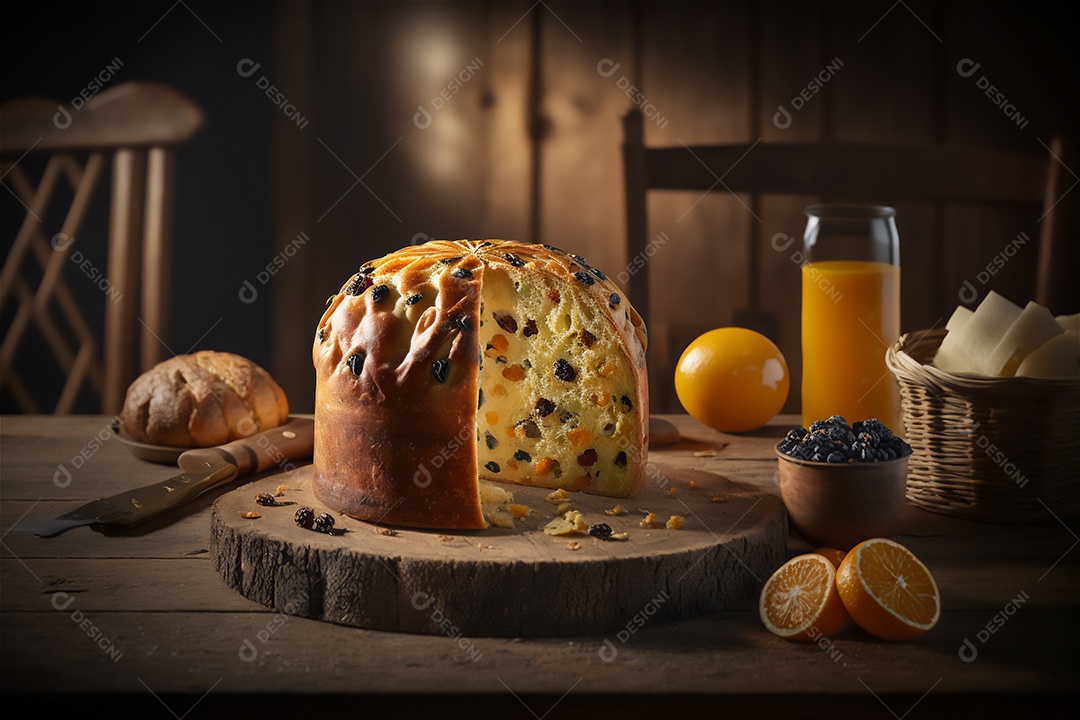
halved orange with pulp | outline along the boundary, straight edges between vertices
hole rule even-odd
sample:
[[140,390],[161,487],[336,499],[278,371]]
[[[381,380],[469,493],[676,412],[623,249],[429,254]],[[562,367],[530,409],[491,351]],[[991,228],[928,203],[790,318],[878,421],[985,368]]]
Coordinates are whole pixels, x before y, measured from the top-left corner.
[[765,583],[759,601],[759,611],[762,621],[771,632],[786,639],[796,641],[811,641],[834,634],[847,622],[848,617],[835,582],[836,570],[828,558],[815,553],[796,556],[780,567]]
[[836,575],[836,583],[844,606],[858,625],[875,636],[890,640],[905,640],[919,636],[935,626],[940,618],[940,595],[932,575],[922,562],[904,546],[884,538],[875,538],[860,543],[846,555]]

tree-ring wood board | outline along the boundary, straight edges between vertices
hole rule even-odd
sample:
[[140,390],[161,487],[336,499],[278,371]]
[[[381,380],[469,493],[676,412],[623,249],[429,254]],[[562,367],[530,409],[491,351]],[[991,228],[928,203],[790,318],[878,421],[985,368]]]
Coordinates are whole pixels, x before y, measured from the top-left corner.
[[[560,537],[543,534],[543,528],[555,515],[556,506],[544,501],[550,490],[511,485],[514,501],[530,506],[537,514],[517,520],[514,531],[495,527],[480,531],[438,531],[380,527],[335,513],[335,535],[323,534],[297,526],[293,516],[300,506],[325,511],[311,492],[311,466],[253,481],[218,498],[213,505],[211,537],[212,562],[227,584],[252,600],[289,614],[371,629],[437,634],[516,637],[597,634],[664,620],[684,619],[745,604],[786,557],[787,515],[780,499],[710,472],[650,463],[644,487],[635,497],[620,499],[571,492],[572,503],[590,523],[606,522],[615,533],[628,532],[629,540],[600,540],[583,533]],[[274,491],[282,483],[288,486],[274,507],[256,505],[256,494]],[[682,529],[664,527],[672,514],[682,516]],[[648,512],[655,513],[654,528],[639,527]],[[626,514],[606,515],[618,503]],[[255,511],[262,517],[246,520],[240,514]]]

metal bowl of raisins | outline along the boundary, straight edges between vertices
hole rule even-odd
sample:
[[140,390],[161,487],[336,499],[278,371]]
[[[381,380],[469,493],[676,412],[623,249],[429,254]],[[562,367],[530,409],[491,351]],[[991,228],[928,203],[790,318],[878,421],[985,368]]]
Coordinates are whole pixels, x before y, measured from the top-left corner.
[[875,419],[848,424],[843,417],[834,416],[827,420],[817,421],[808,428],[794,428],[775,446],[779,462],[780,491],[795,529],[814,545],[847,550],[865,539],[889,536],[896,532],[904,505],[910,446]]

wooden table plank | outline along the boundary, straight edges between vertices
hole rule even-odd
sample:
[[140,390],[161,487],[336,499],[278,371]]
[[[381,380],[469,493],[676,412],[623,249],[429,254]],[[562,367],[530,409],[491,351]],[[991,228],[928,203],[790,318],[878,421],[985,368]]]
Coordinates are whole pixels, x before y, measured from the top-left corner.
[[[1007,527],[960,520],[908,506],[897,538],[928,563],[941,587],[944,609],[940,625],[921,639],[901,644],[880,642],[851,626],[821,646],[788,644],[764,631],[751,601],[739,610],[607,636],[524,640],[444,637],[373,632],[280,615],[229,590],[206,561],[212,496],[202,497],[169,518],[133,535],[80,528],[48,540],[18,532],[18,521],[28,514],[63,512],[84,501],[173,475],[173,469],[139,462],[112,440],[89,444],[108,423],[105,417],[48,418],[7,417],[0,419],[0,529],[3,533],[0,557],[0,684],[5,692],[53,693],[116,692],[136,700],[153,692],[184,694],[180,714],[212,687],[214,696],[278,697],[280,693],[483,693],[491,706],[519,713],[507,688],[544,711],[569,689],[578,702],[587,694],[681,694],[688,707],[713,708],[741,697],[743,714],[782,708],[769,698],[827,695],[870,712],[885,711],[867,686],[902,714],[918,700],[922,718],[934,707],[1002,716],[1012,694],[1021,693],[1028,704],[1063,694],[1075,696],[1080,659],[1073,649],[1080,625],[1080,560],[1073,521]],[[684,416],[670,416],[686,440],[654,454],[655,459],[709,471],[777,493],[772,445],[796,419],[783,416],[762,431],[736,436],[717,433]],[[54,482],[53,473],[86,449],[88,456],[63,488]],[[811,548],[793,532],[787,549],[791,555]],[[978,652],[974,663],[960,659],[966,638]]]

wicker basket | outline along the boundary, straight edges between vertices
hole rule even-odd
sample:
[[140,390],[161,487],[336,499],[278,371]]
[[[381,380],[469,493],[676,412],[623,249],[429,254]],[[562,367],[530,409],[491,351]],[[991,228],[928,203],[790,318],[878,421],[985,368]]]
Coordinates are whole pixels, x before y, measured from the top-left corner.
[[906,491],[910,501],[924,508],[971,519],[1008,523],[1051,520],[1080,514],[1080,379],[996,378],[946,373],[928,364],[948,331],[941,329],[905,334],[887,353],[887,364],[899,381],[908,441],[913,449]]

